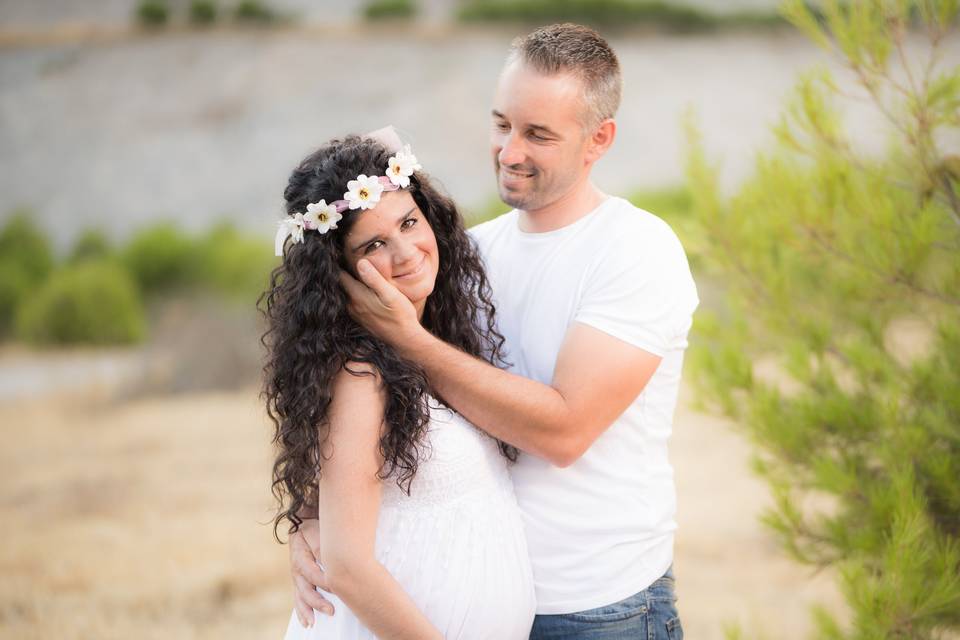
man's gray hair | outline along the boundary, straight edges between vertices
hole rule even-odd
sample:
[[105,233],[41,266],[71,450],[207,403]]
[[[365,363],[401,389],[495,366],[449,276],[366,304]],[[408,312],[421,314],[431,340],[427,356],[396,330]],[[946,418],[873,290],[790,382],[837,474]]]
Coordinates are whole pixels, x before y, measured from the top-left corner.
[[614,117],[621,100],[622,80],[618,59],[609,44],[594,30],[585,26],[569,23],[546,26],[513,41],[507,59],[507,65],[518,60],[544,75],[568,73],[580,79],[584,88],[584,107],[581,118],[585,132],[590,132],[604,120]]

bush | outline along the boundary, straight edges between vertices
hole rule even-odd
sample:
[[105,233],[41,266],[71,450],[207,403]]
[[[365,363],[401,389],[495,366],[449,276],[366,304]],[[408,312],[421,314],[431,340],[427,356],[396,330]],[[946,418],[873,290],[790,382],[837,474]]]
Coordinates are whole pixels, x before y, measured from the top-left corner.
[[651,212],[673,224],[685,218],[690,217],[693,202],[691,193],[688,187],[684,185],[639,190],[630,195],[628,199],[636,206]]
[[238,299],[249,301],[254,299],[267,288],[271,271],[278,263],[278,259],[273,256],[270,245],[261,238],[244,236],[237,232],[235,228],[228,224],[222,224],[214,227],[201,244],[200,257],[204,283],[212,289]]
[[672,5],[656,1],[633,0],[471,0],[462,6],[459,12],[459,19],[466,21],[490,21],[507,20],[527,22],[546,22],[569,21],[597,24],[620,24],[625,21],[630,22],[650,23],[678,30],[700,30],[715,26],[717,21],[713,15],[688,7]]
[[21,264],[11,261],[0,260],[0,336],[8,336],[13,328],[17,311],[22,301],[26,300],[32,290],[36,285],[32,278],[28,275]]
[[[763,519],[792,558],[817,569],[833,568],[850,613],[842,623],[823,610],[815,610],[816,638],[857,640],[907,638],[922,640],[956,637],[960,631],[960,241],[960,163],[951,144],[960,133],[960,66],[943,55],[960,13],[956,0],[890,3],[885,0],[863,0],[843,6],[834,1],[824,2],[824,20],[804,7],[802,0],[791,0],[783,7],[792,21],[819,46],[837,55],[856,87],[841,87],[827,70],[803,75],[776,131],[776,144],[758,158],[755,171],[730,198],[722,192],[717,171],[706,159],[698,134],[692,129],[688,168],[696,220],[706,238],[704,260],[722,286],[723,315],[698,314],[690,356],[703,396],[737,421],[757,447],[755,468],[770,484],[774,500]],[[884,155],[863,155],[835,103],[838,96],[867,95],[890,127]],[[916,56],[903,54],[906,40],[918,44]],[[910,32],[917,11],[924,28]]]
[[14,213],[0,232],[0,335],[7,335],[12,328],[17,309],[23,299],[48,276],[53,266],[53,259],[48,240],[33,223],[29,212],[24,209]]
[[366,4],[363,10],[364,17],[369,20],[394,19],[407,19],[415,16],[417,9],[415,2],[412,0],[372,0]]
[[30,211],[22,209],[14,212],[6,224],[0,232],[0,259],[13,261],[21,265],[28,276],[35,280],[41,280],[47,276],[53,267],[53,258],[48,239],[33,221],[34,216]]
[[72,247],[68,260],[69,263],[74,264],[90,260],[101,260],[109,258],[113,254],[113,250],[109,241],[103,232],[97,229],[88,229],[79,236]]
[[201,279],[196,241],[180,232],[172,223],[161,223],[141,231],[132,239],[123,252],[122,261],[144,293],[149,295],[196,283]]
[[511,210],[513,208],[503,202],[498,196],[495,195],[490,197],[480,208],[473,210],[465,211],[464,214],[466,225],[470,227],[493,219]]
[[672,31],[682,32],[701,31],[726,27],[778,26],[786,24],[776,12],[756,12],[752,11],[718,14],[703,11],[697,8],[655,0],[469,0],[459,9],[458,16],[461,21],[510,21],[532,23],[543,23],[569,21],[598,25],[619,26],[630,24],[645,24]]
[[216,3],[212,0],[193,0],[190,5],[189,10],[189,18],[192,23],[198,25],[207,25],[211,24],[216,20],[217,12],[217,8]]
[[234,13],[236,19],[241,22],[260,23],[267,23],[275,21],[277,17],[274,11],[266,5],[258,0],[242,0],[237,6]]
[[17,316],[17,336],[23,340],[42,345],[87,343],[102,344],[130,343],[141,340],[146,332],[143,309],[135,284],[121,267],[113,263],[89,261],[74,267],[67,267],[53,274],[37,292],[20,307]]
[[142,0],[137,7],[136,12],[136,17],[140,24],[146,27],[153,28],[165,25],[169,19],[169,10],[166,3],[161,0]]

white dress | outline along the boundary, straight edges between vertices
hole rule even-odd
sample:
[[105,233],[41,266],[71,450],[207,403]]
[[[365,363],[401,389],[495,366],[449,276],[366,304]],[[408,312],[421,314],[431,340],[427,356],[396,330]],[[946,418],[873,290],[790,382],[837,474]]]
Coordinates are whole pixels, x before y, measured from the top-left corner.
[[[431,419],[425,439],[422,457],[408,497],[392,479],[384,480],[376,537],[376,556],[446,639],[499,640],[527,639],[536,607],[531,569],[521,520],[506,463],[495,441],[460,416],[431,399]],[[284,640],[367,640],[375,637],[337,597],[324,593],[337,610],[333,617],[316,612],[313,627],[303,628],[294,612],[291,617]]]

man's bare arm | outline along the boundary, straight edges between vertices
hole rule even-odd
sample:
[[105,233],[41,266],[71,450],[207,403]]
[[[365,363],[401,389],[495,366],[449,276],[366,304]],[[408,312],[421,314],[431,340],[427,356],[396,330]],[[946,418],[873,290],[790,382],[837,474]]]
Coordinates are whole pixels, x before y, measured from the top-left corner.
[[642,391],[660,363],[660,357],[628,344],[588,325],[576,323],[569,329],[559,353],[551,383],[547,385],[498,369],[443,342],[430,334],[418,322],[412,304],[374,269],[363,269],[359,269],[363,284],[343,273],[341,281],[351,299],[350,312],[367,328],[424,368],[437,391],[461,414],[488,433],[559,466],[566,466],[576,461]]

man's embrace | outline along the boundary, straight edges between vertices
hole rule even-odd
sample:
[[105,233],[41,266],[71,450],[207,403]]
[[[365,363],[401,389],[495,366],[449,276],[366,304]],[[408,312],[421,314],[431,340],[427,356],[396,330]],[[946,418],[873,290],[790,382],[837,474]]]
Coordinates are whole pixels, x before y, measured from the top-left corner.
[[[536,586],[537,616],[530,638],[682,638],[675,602],[672,573],[675,491],[667,452],[687,336],[698,300],[683,248],[664,221],[596,188],[589,177],[593,166],[614,142],[622,81],[617,58],[606,41],[590,28],[567,24],[546,27],[514,42],[498,84],[492,109],[491,144],[500,197],[516,209],[471,230],[485,260],[510,369],[500,370],[441,341],[421,327],[411,303],[371,268],[358,268],[362,283],[343,274],[342,281],[352,301],[351,312],[363,325],[426,371],[433,388],[451,407],[482,430],[523,450],[511,473],[524,521]],[[314,528],[307,527],[290,543],[299,610],[325,607],[309,583],[324,585],[307,542]]]

